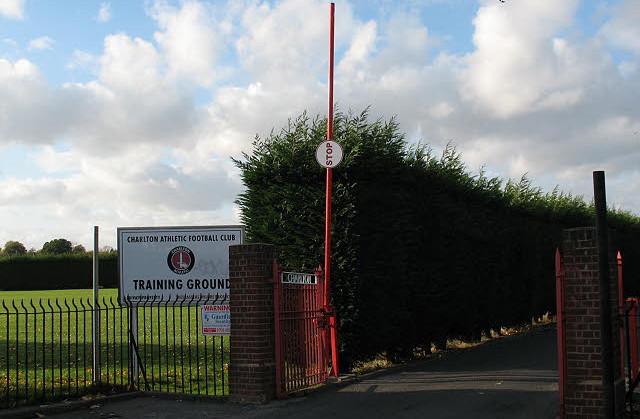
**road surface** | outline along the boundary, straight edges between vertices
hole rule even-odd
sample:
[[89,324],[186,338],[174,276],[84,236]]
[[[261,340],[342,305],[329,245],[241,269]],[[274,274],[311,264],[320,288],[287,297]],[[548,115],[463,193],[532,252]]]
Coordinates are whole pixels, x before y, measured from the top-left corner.
[[555,419],[558,414],[556,339],[555,327],[545,326],[524,334],[497,339],[476,347],[448,354],[441,358],[412,364],[367,376],[346,385],[334,385],[314,393],[258,406],[245,406],[216,401],[179,401],[148,396],[104,403],[98,402],[89,408],[60,413],[42,412],[48,418],[63,419],[87,419],[112,418],[135,419],[163,419],[250,418],[265,419],[288,418],[313,419],[341,418],[358,419],[382,418],[477,419]]

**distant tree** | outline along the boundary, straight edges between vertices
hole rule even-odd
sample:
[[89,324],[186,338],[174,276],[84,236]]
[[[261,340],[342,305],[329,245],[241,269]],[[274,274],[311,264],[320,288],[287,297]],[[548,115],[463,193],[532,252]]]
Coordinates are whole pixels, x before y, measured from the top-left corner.
[[72,248],[72,253],[77,254],[86,253],[86,250],[84,246],[80,244],[78,244]]
[[110,253],[115,252],[115,249],[113,247],[108,245],[103,245],[105,246],[101,246],[99,250],[100,253]]
[[55,254],[59,254],[72,253],[73,247],[70,241],[63,238],[58,238],[60,239],[55,239],[45,243],[42,248],[42,253]]
[[21,243],[17,241],[7,241],[2,252],[2,254],[7,255],[23,255],[27,253],[27,250],[25,246]]

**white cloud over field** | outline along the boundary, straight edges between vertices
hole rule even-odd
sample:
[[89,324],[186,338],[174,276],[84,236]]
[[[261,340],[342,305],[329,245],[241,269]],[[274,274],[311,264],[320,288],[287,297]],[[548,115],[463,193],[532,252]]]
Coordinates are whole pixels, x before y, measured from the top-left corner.
[[25,0],[0,0],[0,14],[8,18],[13,19],[23,19],[24,11],[24,6]]

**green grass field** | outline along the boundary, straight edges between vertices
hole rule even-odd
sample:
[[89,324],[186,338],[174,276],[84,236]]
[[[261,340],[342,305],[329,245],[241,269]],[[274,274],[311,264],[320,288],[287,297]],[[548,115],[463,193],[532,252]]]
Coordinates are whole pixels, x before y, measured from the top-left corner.
[[[132,309],[118,305],[116,289],[104,289],[99,292],[100,322],[100,380],[102,391],[106,388],[113,390],[126,388],[134,381],[143,389],[182,393],[223,395],[228,391],[227,374],[229,359],[229,337],[203,336],[200,330],[200,311],[198,307],[141,307]],[[0,292],[0,407],[32,403],[81,395],[96,390],[92,383],[92,290],[48,290],[44,291]],[[137,347],[141,364],[136,377],[132,377],[131,360],[139,357],[130,355],[129,317],[134,313],[138,316]]]

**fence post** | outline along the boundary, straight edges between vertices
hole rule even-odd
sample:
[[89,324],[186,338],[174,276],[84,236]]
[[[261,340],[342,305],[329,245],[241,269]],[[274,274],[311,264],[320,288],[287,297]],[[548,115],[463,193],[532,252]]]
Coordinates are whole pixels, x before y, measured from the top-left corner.
[[631,373],[629,378],[629,382],[633,382],[635,379],[639,371],[638,339],[637,322],[637,318],[638,298],[630,298],[625,302],[628,308],[629,328],[629,346],[627,350],[630,354],[631,362],[630,369],[631,367]]
[[561,419],[565,418],[564,400],[566,381],[566,345],[564,305],[564,273],[562,257],[559,249],[557,247],[555,255],[556,289],[557,334],[558,360],[559,386],[560,414]]
[[[623,279],[622,258],[621,253],[622,252],[618,251],[616,261],[617,259],[617,268],[618,290],[618,311],[621,316],[623,316],[625,311],[624,288],[623,285]],[[621,369],[624,373],[625,368],[625,364],[624,360],[625,356],[625,339],[624,328],[625,326],[623,322],[620,322],[620,345],[621,365]]]
[[613,364],[615,360],[614,354],[612,326],[612,319],[610,283],[609,245],[608,238],[606,196],[605,175],[604,171],[593,171],[596,241],[600,300],[599,302],[600,324],[600,334],[602,357],[601,361],[604,409],[604,416],[608,419],[615,419],[616,415],[615,391],[615,373]]
[[98,305],[99,271],[99,227],[94,225],[94,239],[93,262],[93,301],[92,324],[93,339],[92,350],[92,381],[95,386],[101,381],[100,348],[101,344],[100,339],[100,310]]
[[130,383],[132,387],[139,389],[139,365],[137,356],[138,340],[138,308],[129,301],[128,311],[129,327],[129,338],[130,342],[129,347],[130,373]]

